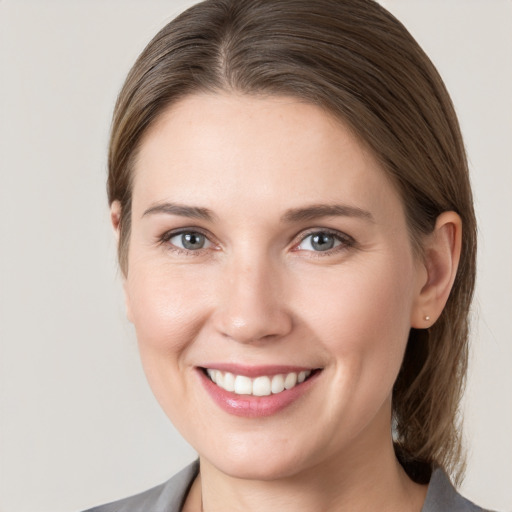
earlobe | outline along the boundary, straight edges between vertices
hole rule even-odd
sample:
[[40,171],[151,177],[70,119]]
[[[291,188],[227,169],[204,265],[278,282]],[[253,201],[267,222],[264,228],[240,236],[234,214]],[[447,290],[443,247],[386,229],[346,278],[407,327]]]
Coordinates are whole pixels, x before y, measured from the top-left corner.
[[441,214],[437,219],[434,231],[424,240],[424,268],[426,272],[426,277],[421,285],[412,313],[411,326],[420,329],[428,328],[435,322],[442,312],[450,294],[456,275],[460,256],[462,236],[462,222],[460,216],[452,210]]

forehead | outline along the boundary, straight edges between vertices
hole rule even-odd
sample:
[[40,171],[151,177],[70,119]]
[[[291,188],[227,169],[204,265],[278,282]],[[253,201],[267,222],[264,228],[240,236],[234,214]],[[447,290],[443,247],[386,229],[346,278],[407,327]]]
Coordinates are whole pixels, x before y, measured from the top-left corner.
[[289,97],[262,97],[228,94],[198,94],[186,98],[168,108],[143,137],[135,168],[134,185],[134,201],[175,200],[198,203],[208,207],[214,203],[234,205],[280,205],[293,208],[307,202],[368,202],[377,203],[381,200],[398,200],[398,194],[372,154],[345,124],[317,106]]

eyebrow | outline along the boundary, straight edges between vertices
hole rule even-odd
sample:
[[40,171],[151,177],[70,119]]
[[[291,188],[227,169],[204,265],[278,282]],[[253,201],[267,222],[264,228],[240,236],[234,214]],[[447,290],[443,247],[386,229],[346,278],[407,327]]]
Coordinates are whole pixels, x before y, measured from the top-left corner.
[[215,216],[211,210],[201,207],[190,206],[174,203],[170,203],[166,202],[157,204],[145,210],[142,216],[143,217],[147,215],[163,213],[166,214],[198,219],[204,220],[212,222],[215,218]]
[[357,207],[345,205],[333,204],[320,204],[288,210],[282,217],[281,220],[288,223],[309,221],[324,217],[335,216],[340,216],[360,218],[373,222],[374,222],[374,218],[370,212]]
[[[372,214],[368,211],[353,206],[334,204],[319,204],[305,207],[296,208],[288,210],[282,215],[281,220],[283,222],[289,223],[309,221],[324,217],[335,216],[340,216],[360,218],[374,222]],[[166,214],[198,219],[213,222],[216,217],[214,213],[207,208],[166,202],[157,204],[145,210],[142,216],[161,213]]]

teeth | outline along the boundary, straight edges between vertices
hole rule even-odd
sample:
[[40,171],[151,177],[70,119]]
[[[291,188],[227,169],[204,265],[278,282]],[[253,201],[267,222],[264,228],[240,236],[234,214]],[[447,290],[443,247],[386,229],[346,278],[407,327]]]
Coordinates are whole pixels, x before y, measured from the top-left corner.
[[285,388],[285,380],[283,375],[275,375],[272,379],[271,387],[271,391],[274,395],[275,394],[282,392]]
[[224,376],[224,384],[223,388],[228,391],[233,392],[234,392],[235,388],[235,377],[232,373],[226,372]]
[[271,382],[270,377],[265,376],[255,378],[252,384],[252,394],[256,396],[267,396],[271,394]]
[[297,374],[295,373],[289,373],[288,375],[287,373],[284,383],[285,389],[290,389],[294,387],[297,383]]
[[[234,388],[234,392],[237,394],[252,394],[252,381],[249,377],[238,375],[235,379]],[[223,383],[219,379],[217,373],[217,378],[216,383],[219,387],[223,387]]]
[[235,375],[229,372],[224,372],[214,369],[207,369],[206,371],[211,380],[218,386],[230,392],[241,395],[266,396],[279,393],[285,390],[288,390],[305,381],[311,373],[311,370],[297,372],[291,372],[287,374],[280,374],[272,376],[259,376],[253,379],[242,375]]

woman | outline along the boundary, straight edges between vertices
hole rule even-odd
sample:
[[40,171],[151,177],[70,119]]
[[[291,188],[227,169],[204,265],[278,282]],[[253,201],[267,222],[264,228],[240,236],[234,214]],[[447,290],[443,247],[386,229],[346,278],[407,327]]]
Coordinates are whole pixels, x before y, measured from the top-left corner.
[[468,312],[474,286],[476,230],[464,148],[454,110],[440,76],[405,28],[379,5],[369,0],[208,0],[186,11],[156,35],[132,68],[117,102],[111,135],[108,187],[112,221],[116,230],[129,319],[135,325],[143,365],[149,382],[164,411],[199,454],[199,460],[165,484],[140,495],[93,510],[101,511],[334,510],[452,511],[481,510],[457,494],[445,474],[457,481],[462,477],[463,461],[457,412],[467,361]]

